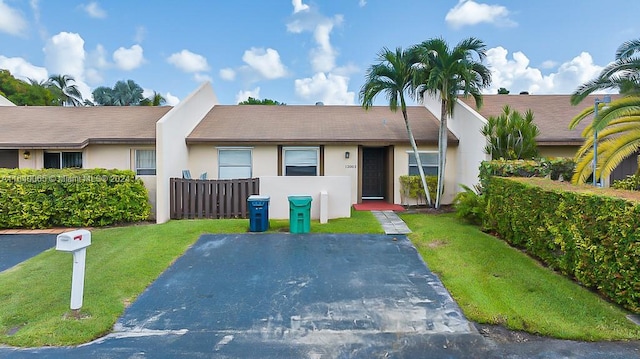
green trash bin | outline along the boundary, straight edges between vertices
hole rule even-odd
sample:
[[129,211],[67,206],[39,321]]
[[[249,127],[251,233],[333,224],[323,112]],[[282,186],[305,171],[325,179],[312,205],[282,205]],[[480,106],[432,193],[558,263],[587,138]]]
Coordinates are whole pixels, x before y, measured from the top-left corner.
[[312,197],[307,195],[292,195],[288,197],[290,209],[290,233],[310,233],[310,213]]

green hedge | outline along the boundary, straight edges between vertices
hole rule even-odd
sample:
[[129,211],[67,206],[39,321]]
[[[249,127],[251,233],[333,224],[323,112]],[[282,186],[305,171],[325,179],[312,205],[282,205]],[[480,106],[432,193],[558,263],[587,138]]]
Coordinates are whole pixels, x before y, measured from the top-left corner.
[[119,223],[133,222],[148,219],[150,212],[148,201],[148,194],[141,180],[135,178],[133,171],[96,169],[85,170],[71,169],[56,170],[51,169],[43,170],[22,169],[14,170],[0,170],[0,228],[45,228],[57,226],[67,227],[84,226],[104,226]]
[[479,178],[483,187],[486,187],[486,182],[490,176],[511,177],[548,177],[554,180],[559,180],[561,176],[564,181],[570,181],[575,167],[575,163],[573,159],[567,158],[543,158],[536,160],[502,160],[482,161],[480,168]]
[[[425,193],[420,176],[418,175],[403,175],[399,177],[401,188],[401,192],[405,198],[416,198],[419,204],[421,202],[426,203],[426,198]],[[437,176],[425,176],[426,183],[429,189],[429,193],[431,197],[432,203],[435,202],[437,185]]]
[[640,218],[640,203],[632,200],[603,195],[606,191],[595,193],[591,189],[538,178],[510,178],[490,177],[486,192],[487,209],[484,226],[515,246],[523,248],[532,255],[540,259],[549,266],[573,277],[587,287],[595,289],[611,300],[635,312],[640,312]]

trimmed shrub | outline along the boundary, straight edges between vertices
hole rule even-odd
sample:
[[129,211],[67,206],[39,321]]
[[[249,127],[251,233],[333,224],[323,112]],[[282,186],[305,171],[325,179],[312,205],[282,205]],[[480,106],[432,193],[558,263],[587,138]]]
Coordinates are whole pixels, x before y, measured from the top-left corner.
[[492,177],[488,180],[486,193],[487,209],[484,225],[514,246],[522,248],[551,267],[574,278],[587,287],[598,291],[611,300],[635,312],[640,312],[640,217],[640,203],[636,201],[607,195],[614,192],[600,191],[594,193],[591,187],[578,186],[536,178],[508,178]]
[[0,170],[0,228],[46,228],[56,226],[70,227],[79,226],[104,226],[119,223],[134,222],[147,219],[150,213],[150,206],[148,202],[148,194],[141,180],[135,178],[133,171],[96,169],[83,170],[73,169],[47,169],[43,170],[19,169],[17,170]]
[[640,176],[636,175],[630,175],[625,178],[626,179],[619,180],[614,182],[611,187],[617,189],[636,191],[640,191]]
[[490,176],[509,177],[548,177],[554,180],[559,180],[570,181],[574,171],[575,165],[574,159],[566,158],[542,158],[538,160],[501,160],[484,161],[481,163],[479,176],[482,186],[486,188],[486,182]]
[[[403,198],[413,198],[417,199],[418,203],[426,203],[426,197],[425,193],[420,176],[418,175],[400,175],[401,194],[403,195]],[[424,176],[427,184],[432,201],[435,201],[436,196],[437,182],[437,176]]]

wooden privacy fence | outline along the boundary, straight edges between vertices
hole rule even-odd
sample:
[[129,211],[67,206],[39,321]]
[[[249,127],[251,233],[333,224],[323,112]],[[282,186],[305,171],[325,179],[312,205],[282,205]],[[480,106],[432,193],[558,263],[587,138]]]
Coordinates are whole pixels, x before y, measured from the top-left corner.
[[259,193],[259,179],[210,180],[170,178],[170,219],[217,218],[248,218],[247,197]]

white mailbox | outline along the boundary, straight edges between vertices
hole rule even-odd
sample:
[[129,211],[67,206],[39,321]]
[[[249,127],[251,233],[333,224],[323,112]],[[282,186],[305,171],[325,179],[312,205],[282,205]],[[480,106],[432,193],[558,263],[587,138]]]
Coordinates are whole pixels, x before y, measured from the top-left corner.
[[70,252],[76,251],[80,249],[85,248],[91,244],[91,233],[87,230],[77,230],[73,231],[67,232],[57,235],[56,250]]
[[68,252],[72,252],[73,256],[73,267],[71,293],[70,308],[74,311],[78,311],[82,307],[86,256],[86,249],[91,243],[91,233],[87,230],[76,230],[57,235],[56,250]]

